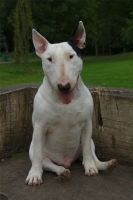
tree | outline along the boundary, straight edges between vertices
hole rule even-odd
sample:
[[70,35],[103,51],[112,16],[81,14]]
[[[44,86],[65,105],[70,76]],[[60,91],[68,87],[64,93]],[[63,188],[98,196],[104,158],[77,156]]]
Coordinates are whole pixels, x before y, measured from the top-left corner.
[[[97,27],[99,22],[99,20],[97,16],[97,12],[99,4],[100,3],[96,0],[92,0],[91,1],[87,1],[83,2],[85,3],[83,8],[82,13],[84,13],[85,26],[87,35],[87,47],[90,46],[95,46],[95,55],[98,56],[98,47],[97,43],[98,39]],[[82,4],[83,4],[81,0],[80,2]],[[79,9],[80,11],[80,7],[81,7],[80,5]]]
[[4,30],[3,25],[3,24],[0,20],[0,51],[5,40]]
[[105,52],[105,46],[107,50],[108,48],[108,52],[111,56],[111,47],[112,31],[112,25],[111,20],[113,15],[112,2],[113,1],[104,0],[106,1],[100,1],[99,7],[98,10],[98,17],[99,21],[97,33],[98,33],[98,43],[101,48],[102,46],[102,52],[103,56]]
[[96,10],[97,14],[97,24],[96,28],[97,32],[96,42],[97,46],[96,47],[100,49],[102,47],[103,56],[106,49],[106,53],[108,48],[108,52],[110,56],[112,53],[112,49],[118,49],[123,47],[124,50],[124,43],[122,40],[121,35],[121,31],[124,26],[125,28],[126,22],[126,20],[125,19],[130,17],[129,13],[132,11],[133,7],[133,1],[128,0],[124,1],[126,0],[105,0],[103,1],[99,1],[98,9]]
[[29,48],[29,41],[31,37],[31,30],[33,27],[32,17],[31,13],[30,2],[27,0],[18,0],[14,13],[14,52],[15,62],[18,63],[20,62],[21,58],[26,64],[28,60]]
[[13,14],[16,3],[17,0],[10,0],[10,4],[8,0],[1,0],[0,3],[0,18],[1,28],[2,26],[1,31],[2,34],[0,35],[4,36],[4,39],[2,40],[6,41],[8,46],[10,46],[9,50],[13,50],[13,36],[14,32],[13,25]]
[[127,45],[132,44],[133,44],[133,11],[131,14],[131,19],[127,19],[126,21],[126,25],[128,26],[122,28],[122,35],[121,33],[122,37],[123,43],[124,41]]
[[130,19],[131,18],[130,13],[132,12],[133,8],[133,1],[129,0],[124,0],[118,1],[120,0],[115,0],[113,4],[113,9],[112,26],[112,48],[116,49],[117,48],[121,48],[121,51],[123,47],[123,52],[124,52],[126,47],[126,43],[123,40],[121,34],[123,27],[126,27],[126,19]]
[[[2,0],[0,4],[0,17],[2,24],[1,32],[0,36],[4,35],[9,45],[9,49],[15,50],[15,59],[18,63],[21,56],[26,62],[27,58],[26,57],[28,50],[29,41],[31,34],[31,29],[34,28],[45,37],[52,43],[60,42],[69,40],[71,33],[81,19],[84,23],[87,35],[87,39],[86,41],[87,45],[84,51],[87,54],[93,54],[94,50],[96,55],[103,53],[107,53],[110,54],[115,52],[119,52],[123,50],[128,47],[131,40],[123,39],[132,31],[129,29],[132,18],[130,14],[133,10],[133,1],[129,0],[102,0],[104,1],[94,0],[83,1],[77,0],[21,0],[9,0]],[[14,45],[12,39],[12,38],[14,38]],[[32,43],[30,39],[30,46]],[[34,23],[34,27],[32,20],[33,19]],[[32,17],[30,16],[32,11]],[[130,22],[126,21],[130,20]]]
[[95,14],[95,10],[97,6],[97,1],[95,0],[83,1],[85,2],[74,0],[67,0],[63,1],[53,0],[43,1],[45,0],[41,0],[35,1],[37,0],[32,0],[32,8],[34,24],[35,24],[35,28],[51,42],[59,42],[68,40],[72,32],[76,27],[81,20],[83,21],[86,29],[88,43],[91,44],[94,37],[95,27],[95,19],[96,21]]

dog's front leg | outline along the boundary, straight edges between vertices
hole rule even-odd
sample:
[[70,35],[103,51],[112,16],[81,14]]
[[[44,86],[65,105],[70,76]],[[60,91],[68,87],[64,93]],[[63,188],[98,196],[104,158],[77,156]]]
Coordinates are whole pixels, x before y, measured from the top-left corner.
[[41,124],[39,125],[40,124],[35,124],[34,129],[32,141],[33,149],[32,168],[31,166],[31,168],[28,175],[26,180],[26,184],[31,185],[40,185],[42,182],[42,162],[43,156],[42,158],[43,144],[43,134],[44,130]]
[[98,170],[93,159],[91,145],[92,128],[92,121],[90,120],[86,122],[84,127],[82,133],[81,139],[83,147],[83,163],[85,170],[85,175],[89,175],[88,176],[92,175],[96,175],[98,174]]

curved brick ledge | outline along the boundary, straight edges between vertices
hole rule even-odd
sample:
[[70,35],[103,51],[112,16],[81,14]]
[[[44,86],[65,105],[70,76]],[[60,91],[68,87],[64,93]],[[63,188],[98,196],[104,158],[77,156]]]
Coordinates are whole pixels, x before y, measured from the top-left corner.
[[[93,138],[95,142],[96,146],[96,151],[99,158],[103,159],[116,158],[120,163],[125,164],[133,164],[133,90],[112,88],[92,87],[88,87],[91,92],[94,100],[93,128]],[[11,156],[16,153],[26,151],[28,150],[32,135],[32,128],[31,117],[33,109],[33,100],[36,93],[40,84],[30,83],[32,84],[25,84],[2,88],[0,90],[0,142],[0,159],[6,158]]]

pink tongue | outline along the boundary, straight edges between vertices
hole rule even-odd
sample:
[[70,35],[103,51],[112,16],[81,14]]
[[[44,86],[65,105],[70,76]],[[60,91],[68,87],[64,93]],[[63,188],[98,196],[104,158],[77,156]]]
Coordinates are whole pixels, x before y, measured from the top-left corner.
[[62,92],[58,92],[58,97],[60,101],[64,104],[68,104],[71,103],[71,102],[74,97],[74,89],[69,92],[64,93]]

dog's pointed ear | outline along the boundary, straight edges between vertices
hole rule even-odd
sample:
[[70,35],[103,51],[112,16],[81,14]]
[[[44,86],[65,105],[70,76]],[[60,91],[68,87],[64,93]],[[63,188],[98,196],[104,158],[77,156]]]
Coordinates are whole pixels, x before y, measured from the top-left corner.
[[42,54],[46,49],[49,43],[47,40],[34,29],[32,29],[32,38],[33,42],[36,52],[36,54],[40,57],[42,57]]
[[70,38],[70,41],[73,42],[74,45],[81,49],[85,48],[86,46],[85,39],[86,41],[86,34],[84,26],[82,21],[80,21],[77,28],[75,29]]

